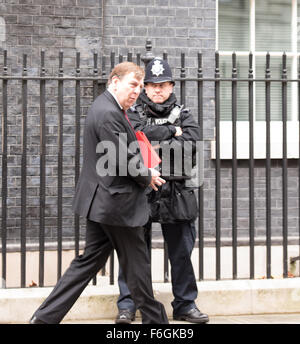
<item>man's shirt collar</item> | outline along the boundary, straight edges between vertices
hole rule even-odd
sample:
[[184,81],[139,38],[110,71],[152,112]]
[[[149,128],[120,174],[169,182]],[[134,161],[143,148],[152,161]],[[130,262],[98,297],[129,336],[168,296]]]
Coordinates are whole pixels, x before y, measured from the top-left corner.
[[120,104],[116,96],[113,91],[108,88],[107,87],[108,92],[113,96],[121,110],[123,110],[123,108]]

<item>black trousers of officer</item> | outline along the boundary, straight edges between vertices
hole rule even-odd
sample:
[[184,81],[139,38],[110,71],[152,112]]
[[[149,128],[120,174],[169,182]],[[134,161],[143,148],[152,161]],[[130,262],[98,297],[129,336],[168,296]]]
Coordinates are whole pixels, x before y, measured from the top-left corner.
[[[196,306],[194,301],[197,297],[198,291],[194,272],[191,259],[191,255],[195,242],[195,226],[193,222],[179,222],[175,224],[161,224],[164,239],[167,244],[171,268],[172,289],[174,298],[172,302],[173,312],[174,315],[179,315],[185,313]],[[136,309],[134,301],[131,297],[130,292],[125,281],[123,273],[121,268],[119,272],[119,280],[118,278],[120,293],[117,304],[119,309],[128,309],[134,313]],[[149,228],[150,231],[151,226]]]
[[38,318],[47,323],[60,323],[63,318],[75,302],[89,282],[105,264],[114,247],[116,250],[120,264],[124,272],[124,276],[127,283],[133,299],[140,311],[142,316],[142,322],[146,324],[157,323],[163,324],[168,322],[167,316],[163,305],[154,299],[152,287],[151,273],[149,257],[146,246],[143,227],[132,228],[128,227],[121,227],[105,225],[87,220],[86,237],[86,243],[84,253],[73,260],[68,268],[56,285],[51,293],[34,314]]

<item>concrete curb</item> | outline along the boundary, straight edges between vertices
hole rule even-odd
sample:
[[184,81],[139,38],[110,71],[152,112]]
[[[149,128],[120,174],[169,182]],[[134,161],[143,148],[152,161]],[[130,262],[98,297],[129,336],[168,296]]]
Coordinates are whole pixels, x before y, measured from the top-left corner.
[[[202,311],[212,316],[223,315],[261,314],[274,313],[300,313],[300,278],[288,278],[290,279],[239,280],[203,281],[197,283],[199,292],[197,300],[197,304]],[[95,286],[89,285],[82,294],[65,318],[65,320],[96,319],[112,319],[116,316],[117,310],[116,303],[119,291],[116,285]],[[53,288],[44,287],[46,288],[0,289],[0,323],[27,323],[34,312],[49,294]],[[173,299],[172,291],[170,283],[154,283],[153,287],[156,298],[165,305],[168,316],[172,318],[172,311],[171,302]]]

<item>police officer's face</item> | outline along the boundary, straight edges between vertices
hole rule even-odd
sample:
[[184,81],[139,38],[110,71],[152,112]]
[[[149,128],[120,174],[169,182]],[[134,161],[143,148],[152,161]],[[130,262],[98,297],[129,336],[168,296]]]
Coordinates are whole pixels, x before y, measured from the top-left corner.
[[147,83],[145,86],[145,90],[148,97],[152,102],[160,104],[164,103],[170,96],[172,94],[173,90],[173,84],[169,82],[163,82],[161,83]]
[[121,78],[114,76],[112,80],[112,84],[113,90],[120,104],[124,110],[129,109],[136,101],[143,87],[143,79],[138,79],[133,72],[125,75]]

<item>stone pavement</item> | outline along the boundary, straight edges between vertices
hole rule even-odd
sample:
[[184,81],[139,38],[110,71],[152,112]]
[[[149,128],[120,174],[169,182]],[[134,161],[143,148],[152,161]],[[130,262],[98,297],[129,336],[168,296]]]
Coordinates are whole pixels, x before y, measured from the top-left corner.
[[[210,316],[210,320],[208,324],[300,324],[300,313],[295,313],[291,314],[270,314],[248,315],[241,315],[219,316]],[[63,321],[62,324],[114,324],[114,320],[110,319],[99,319],[97,320],[89,320]],[[170,324],[192,324],[182,321],[174,321],[170,319]],[[141,324],[140,319],[138,319],[132,324]]]
[[[197,283],[199,292],[196,302],[201,311],[208,314],[210,318],[210,324],[300,324],[300,278],[289,278],[285,279],[256,280],[204,281]],[[114,319],[117,313],[116,303],[119,292],[117,285],[95,286],[89,285],[84,291],[64,319],[64,323],[74,323],[114,324]],[[27,323],[34,312],[49,294],[53,288],[45,287],[43,288],[32,288],[0,289],[0,324],[14,324]],[[171,283],[154,283],[153,287],[156,298],[164,304],[169,318],[172,319],[172,310],[171,303],[173,299]],[[170,322],[175,324],[181,323],[173,320]],[[138,312],[138,318],[140,324],[140,316]]]

